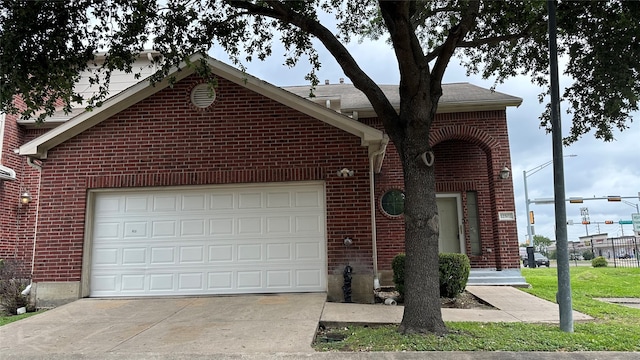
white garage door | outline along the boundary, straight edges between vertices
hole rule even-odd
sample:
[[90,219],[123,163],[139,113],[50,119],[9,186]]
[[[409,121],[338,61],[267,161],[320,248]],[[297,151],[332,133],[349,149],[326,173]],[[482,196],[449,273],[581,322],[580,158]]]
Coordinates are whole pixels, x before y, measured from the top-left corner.
[[95,193],[93,220],[90,296],[142,296],[326,291],[326,267],[324,199],[323,185],[306,183],[251,186],[225,186],[146,191],[100,192]]

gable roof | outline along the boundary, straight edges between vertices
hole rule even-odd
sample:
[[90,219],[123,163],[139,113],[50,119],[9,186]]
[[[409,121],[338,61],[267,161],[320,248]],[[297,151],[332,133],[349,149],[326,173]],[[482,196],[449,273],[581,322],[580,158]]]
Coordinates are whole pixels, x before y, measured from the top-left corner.
[[[439,101],[437,113],[446,113],[493,110],[502,110],[509,106],[518,106],[523,102],[521,98],[484,88],[464,82],[460,83],[443,84],[443,94]],[[310,86],[299,86],[285,87],[283,88],[298,95],[319,103],[329,102],[328,106],[345,114],[351,115],[355,118],[363,118],[376,116],[370,103],[364,94],[352,84],[339,83],[341,84],[328,84],[315,86],[313,98],[309,98]],[[398,85],[378,85],[395,108],[399,111],[400,101]]]
[[[245,73],[231,66],[207,56],[198,55],[190,56],[189,62],[196,62],[203,58],[211,68],[212,73],[310,116],[353,135],[360,137],[362,146],[368,146],[370,154],[386,145],[388,138],[382,131],[371,127],[304,98]],[[44,134],[23,145],[18,149],[19,154],[42,159],[46,159],[48,150],[98,124],[119,112],[164,89],[170,85],[167,79],[152,86],[149,80],[145,79],[122,91],[105,101],[103,105],[91,111],[82,111]],[[175,76],[175,81],[179,81],[194,73],[195,69],[183,63],[180,68],[173,68],[169,75]]]

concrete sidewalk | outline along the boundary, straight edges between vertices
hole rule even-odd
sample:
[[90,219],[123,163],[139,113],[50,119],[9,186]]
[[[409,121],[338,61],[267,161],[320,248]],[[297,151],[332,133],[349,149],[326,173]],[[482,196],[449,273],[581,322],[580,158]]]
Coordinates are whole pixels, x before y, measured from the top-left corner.
[[[83,299],[26,319],[0,327],[0,360],[45,359],[49,360],[68,359],[132,359],[176,360],[223,359],[399,359],[477,360],[494,359],[504,360],[517,359],[593,359],[604,360],[640,358],[639,353],[596,352],[554,353],[536,352],[523,353],[507,352],[383,352],[361,353],[314,352],[311,346],[319,321],[331,324],[359,323],[363,324],[400,323],[402,316],[403,306],[325,303],[326,294],[292,294],[177,298],[117,299]],[[444,321],[518,322],[558,322],[558,308],[556,304],[542,300],[511,287],[473,286],[466,289],[498,309],[494,310],[443,309]],[[588,316],[574,312],[574,321],[589,320]]]
[[[516,322],[539,323],[559,323],[559,312],[558,305],[526,293],[513,287],[505,286],[468,286],[466,290],[496,308],[495,310],[462,309],[443,308],[442,312],[444,321],[459,322],[463,321],[486,322]],[[347,323],[352,324],[392,324],[401,322],[404,308],[400,306],[387,306],[379,304],[373,305],[337,303],[326,303],[322,315],[321,322],[328,326]],[[573,321],[580,321],[591,320],[594,318],[573,310]]]

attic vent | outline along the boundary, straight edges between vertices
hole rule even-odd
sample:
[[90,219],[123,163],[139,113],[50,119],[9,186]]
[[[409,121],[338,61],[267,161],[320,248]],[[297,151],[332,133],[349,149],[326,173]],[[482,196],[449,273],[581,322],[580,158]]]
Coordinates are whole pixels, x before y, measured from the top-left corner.
[[192,89],[191,96],[191,101],[196,107],[205,109],[215,102],[216,94],[214,89],[210,88],[208,84],[199,84]]

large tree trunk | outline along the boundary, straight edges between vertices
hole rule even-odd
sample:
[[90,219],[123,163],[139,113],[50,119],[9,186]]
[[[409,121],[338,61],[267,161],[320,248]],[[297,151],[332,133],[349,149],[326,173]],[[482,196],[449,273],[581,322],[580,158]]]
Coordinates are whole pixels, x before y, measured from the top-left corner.
[[428,142],[429,129],[436,111],[424,111],[432,106],[422,103],[422,109],[412,112],[423,119],[407,122],[410,124],[423,123],[416,128],[409,126],[404,133],[404,138],[397,147],[403,166],[405,193],[405,306],[400,331],[404,333],[428,333],[443,334],[447,331],[441,315],[439,284],[439,249],[438,245],[439,231],[439,223],[435,187],[435,170],[431,163],[432,155],[427,155],[427,163],[421,158],[420,154],[431,151]]
[[403,158],[405,185],[405,249],[406,253],[405,266],[405,306],[400,331],[404,333],[429,332],[437,334],[442,334],[447,332],[441,313],[439,283],[439,250],[438,246],[439,230],[438,212],[436,204],[434,168],[412,159]]

